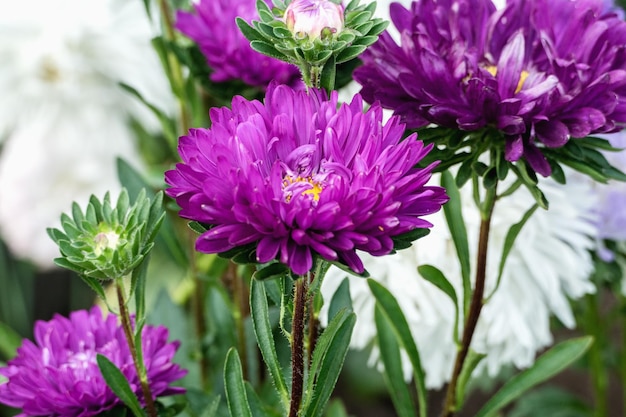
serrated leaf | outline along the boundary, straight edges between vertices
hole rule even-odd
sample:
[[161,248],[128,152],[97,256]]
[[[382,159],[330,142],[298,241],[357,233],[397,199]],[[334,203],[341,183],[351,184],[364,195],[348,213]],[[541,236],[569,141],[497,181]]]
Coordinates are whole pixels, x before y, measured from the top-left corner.
[[559,373],[581,357],[590,347],[593,342],[593,338],[589,336],[572,339],[559,343],[538,358],[532,367],[521,372],[508,380],[501,389],[495,393],[474,417],[496,417],[502,409],[530,389],[544,381]]
[[224,378],[225,388],[228,406],[231,417],[253,417],[249,404],[243,377],[240,359],[238,353],[234,348],[230,348],[226,356],[224,372]]
[[99,369],[108,386],[115,394],[133,413],[137,417],[145,417],[145,414],[137,398],[131,389],[128,381],[119,369],[106,357],[100,354],[97,354],[96,358]]
[[280,399],[285,413],[289,411],[289,393],[276,350],[272,329],[269,316],[269,310],[264,283],[255,279],[251,280],[250,295],[250,310],[254,331],[258,344],[260,350]]
[[380,305],[376,303],[374,316],[377,333],[377,339],[381,358],[384,365],[384,372],[385,380],[389,387],[388,391],[390,395],[396,411],[399,417],[415,417],[415,407],[411,393],[409,389],[410,385],[406,383],[404,376],[400,346],[396,339],[396,336],[393,330],[393,323],[389,322],[388,316],[382,313]]

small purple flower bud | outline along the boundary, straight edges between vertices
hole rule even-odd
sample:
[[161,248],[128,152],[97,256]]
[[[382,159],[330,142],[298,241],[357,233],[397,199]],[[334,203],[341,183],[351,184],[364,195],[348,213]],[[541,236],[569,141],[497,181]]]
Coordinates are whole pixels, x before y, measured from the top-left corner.
[[339,32],[343,29],[344,23],[344,15],[342,6],[329,0],[293,0],[288,6],[285,12],[285,22],[289,30],[295,35],[303,38],[307,37],[312,40],[319,38],[323,34],[330,33],[334,34]]

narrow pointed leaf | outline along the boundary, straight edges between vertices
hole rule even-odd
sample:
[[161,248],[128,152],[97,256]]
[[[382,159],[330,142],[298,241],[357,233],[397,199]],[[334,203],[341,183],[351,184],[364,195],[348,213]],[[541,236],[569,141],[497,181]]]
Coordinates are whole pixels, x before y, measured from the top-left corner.
[[387,289],[377,282],[368,278],[368,284],[376,300],[380,307],[381,312],[387,316],[389,322],[393,324],[393,329],[401,345],[405,350],[408,355],[413,367],[417,391],[419,416],[422,417],[427,417],[427,406],[426,402],[427,392],[425,385],[425,377],[418,350],[405,317],[397,301],[391,293]]
[[145,417],[145,414],[138,400],[132,390],[126,378],[118,368],[109,359],[99,353],[96,358],[98,366],[108,386],[115,394],[133,413],[137,417]]
[[[312,394],[310,397],[310,402],[305,403],[305,407],[302,414],[305,417],[321,417],[330,398],[340,374],[349,346],[351,336],[356,320],[355,314],[343,310],[338,314],[341,318],[332,329],[330,324],[320,337],[313,355],[313,362],[307,386],[312,388]],[[309,382],[313,380],[313,388]],[[317,349],[323,346],[322,350]]]
[[224,376],[225,388],[228,406],[231,417],[253,417],[249,404],[243,377],[241,363],[237,351],[232,347],[227,354],[225,363]]
[[389,388],[389,392],[396,411],[399,417],[414,417],[415,413],[415,407],[409,387],[404,378],[400,346],[393,330],[393,324],[389,322],[388,317],[381,311],[379,303],[375,308],[375,322],[381,358],[384,365],[384,376]]
[[256,337],[261,353],[269,371],[273,384],[277,391],[285,412],[289,409],[289,393],[278,358],[276,351],[272,329],[269,317],[269,311],[264,283],[261,281],[255,279],[251,280],[250,297],[250,312]]
[[448,171],[443,171],[441,178],[441,185],[445,188],[450,200],[443,206],[445,218],[452,237],[459,261],[460,265],[463,284],[463,311],[466,312],[469,307],[469,303],[471,294],[470,261],[469,246],[466,227],[463,218],[461,196],[455,181],[452,176]]
[[493,417],[498,416],[501,410],[526,392],[530,389],[543,382],[562,371],[582,356],[590,347],[593,342],[593,338],[589,336],[572,339],[559,343],[538,358],[534,365],[530,368],[521,372],[509,380],[483,407],[474,417]]

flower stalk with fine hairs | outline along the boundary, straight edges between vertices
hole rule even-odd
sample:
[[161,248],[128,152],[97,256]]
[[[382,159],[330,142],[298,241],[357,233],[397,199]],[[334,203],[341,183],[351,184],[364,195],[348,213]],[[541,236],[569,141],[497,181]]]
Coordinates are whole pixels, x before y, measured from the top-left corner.
[[[162,207],[162,193],[158,193],[152,201],[146,195],[145,189],[141,191],[131,207],[128,191],[123,190],[118,199],[116,205],[112,205],[109,194],[106,194],[102,202],[93,195],[84,213],[74,202],[71,217],[65,214],[61,217],[63,230],[55,229],[48,229],[49,236],[59,245],[62,257],[55,259],[56,264],[78,273],[84,281],[104,299],[104,291],[101,281],[113,280],[116,290],[119,312],[129,349],[137,372],[148,414],[152,417],[156,417],[157,413],[144,362],[138,352],[141,346],[136,346],[124,286],[124,279],[128,276],[132,276],[131,294],[137,289],[136,285],[145,285],[145,281],[141,278],[143,264],[154,244],[154,240],[164,217]],[[143,322],[144,308],[143,303],[137,303],[138,322]]]

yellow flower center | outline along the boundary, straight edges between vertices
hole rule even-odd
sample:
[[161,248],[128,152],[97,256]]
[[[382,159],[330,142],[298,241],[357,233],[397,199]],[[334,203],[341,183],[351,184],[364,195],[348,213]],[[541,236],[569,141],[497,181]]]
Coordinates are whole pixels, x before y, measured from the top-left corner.
[[[520,92],[525,82],[529,75],[528,71],[524,70],[522,70],[515,92],[516,93]],[[493,65],[490,65],[485,68],[489,73],[495,77],[497,73],[497,67]]]
[[[301,177],[299,176],[295,178],[290,177],[286,177],[283,182],[283,186],[287,187],[292,184],[297,183],[305,182],[311,185],[313,187],[302,192],[302,195],[313,195],[313,200],[317,202],[323,189],[320,183],[313,180],[311,176],[307,177]],[[291,199],[291,194],[286,195],[286,200],[288,203]]]

